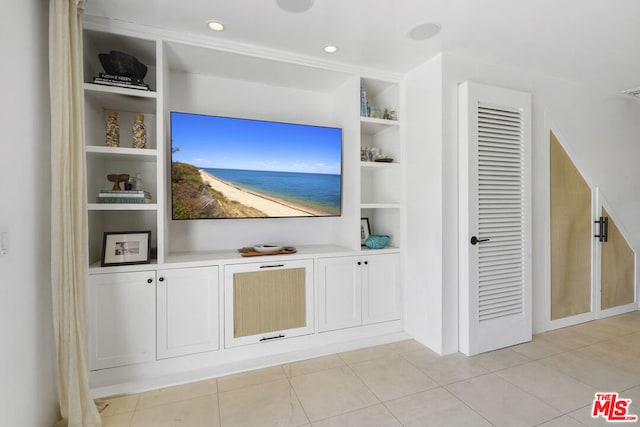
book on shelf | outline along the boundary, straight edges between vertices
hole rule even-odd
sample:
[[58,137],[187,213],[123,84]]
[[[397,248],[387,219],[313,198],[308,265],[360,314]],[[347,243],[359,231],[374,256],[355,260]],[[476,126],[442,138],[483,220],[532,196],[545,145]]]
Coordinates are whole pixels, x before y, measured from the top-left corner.
[[102,197],[98,196],[96,199],[96,203],[112,204],[114,203],[119,204],[117,203],[128,204],[141,204],[152,203],[151,199],[144,197]]
[[100,190],[96,199],[96,203],[151,203],[151,194],[145,190]]
[[95,84],[111,86],[127,88],[150,91],[149,85],[142,83],[130,82],[118,80],[114,80],[98,77],[94,77],[93,82]]
[[99,197],[142,197],[151,198],[150,193],[146,190],[100,190],[98,194]]
[[100,72],[98,77],[102,79],[114,81],[126,82],[131,83],[142,85],[145,85],[143,79],[127,76],[122,76],[104,73]]

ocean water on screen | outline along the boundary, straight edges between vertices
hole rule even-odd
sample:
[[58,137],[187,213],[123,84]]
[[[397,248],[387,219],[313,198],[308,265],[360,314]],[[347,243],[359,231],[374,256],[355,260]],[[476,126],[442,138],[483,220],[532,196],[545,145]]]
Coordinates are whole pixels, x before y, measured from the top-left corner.
[[321,210],[330,215],[340,215],[341,199],[341,176],[332,174],[303,173],[291,172],[247,170],[233,169],[201,168],[206,172],[222,180],[252,191],[299,205]]

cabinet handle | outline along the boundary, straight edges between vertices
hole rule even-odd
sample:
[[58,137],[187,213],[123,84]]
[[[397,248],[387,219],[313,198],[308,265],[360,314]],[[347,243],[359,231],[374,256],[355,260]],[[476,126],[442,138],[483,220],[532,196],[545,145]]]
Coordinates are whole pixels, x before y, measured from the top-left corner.
[[267,268],[273,268],[284,267],[284,264],[277,264],[275,265],[263,265],[258,268],[264,269]]
[[159,277],[158,281],[159,280],[161,282],[163,282],[165,280],[164,277]]
[[147,281],[148,285],[149,284],[153,283],[153,279],[152,278],[148,278]]
[[361,265],[362,263],[363,262],[359,261],[358,260],[357,265]]
[[278,335],[270,337],[264,337],[259,340],[261,342],[276,339],[285,338],[285,335],[281,334]]
[[594,221],[595,224],[599,224],[599,234],[594,235],[594,237],[598,238],[600,242],[607,242],[608,240],[608,217],[600,217],[599,220]]
[[364,261],[364,264],[367,265],[368,265],[368,261]]

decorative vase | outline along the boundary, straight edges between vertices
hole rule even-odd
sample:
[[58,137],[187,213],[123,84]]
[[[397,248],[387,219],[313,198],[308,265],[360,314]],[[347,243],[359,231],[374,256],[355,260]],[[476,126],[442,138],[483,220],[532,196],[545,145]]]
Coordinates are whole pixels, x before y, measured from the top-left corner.
[[142,190],[144,189],[143,185],[143,181],[141,176],[140,173],[136,173],[134,179],[133,186],[132,190]]
[[109,111],[106,126],[105,141],[105,145],[111,147],[119,147],[120,143],[119,126],[117,121],[118,113],[114,111]]
[[144,120],[144,114],[136,114],[134,120],[132,128],[132,133],[133,137],[132,142],[132,148],[146,148],[146,131],[143,120]]

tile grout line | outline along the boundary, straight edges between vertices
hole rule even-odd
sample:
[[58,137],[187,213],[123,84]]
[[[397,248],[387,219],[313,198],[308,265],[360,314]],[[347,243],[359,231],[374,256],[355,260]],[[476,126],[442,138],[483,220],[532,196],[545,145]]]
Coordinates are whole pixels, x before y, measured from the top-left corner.
[[328,417],[319,419],[314,421],[310,421],[311,424],[328,420],[346,415],[358,412],[359,411],[371,408],[383,404],[382,402],[378,402],[361,408],[349,410],[345,412]]
[[542,422],[534,425],[536,426],[533,427],[539,427],[543,426],[548,423],[555,420],[558,420],[563,417],[567,416],[572,420],[576,422],[580,425],[586,427],[584,424],[569,415],[569,413],[565,413],[567,414],[562,414],[558,416]]
[[[583,382],[582,379],[572,374],[558,370],[556,367],[543,364],[543,366],[561,374],[569,377],[576,381],[596,389],[599,387],[588,383]],[[569,353],[573,353],[579,349],[573,349],[575,350],[570,350],[560,353],[548,356],[544,358],[537,360],[540,361],[561,355],[565,355]],[[616,365],[612,365],[619,369],[623,369]],[[573,354],[577,357],[581,357],[579,354]]]
[[[301,402],[300,403],[310,424],[330,419],[352,413],[375,406],[382,404],[382,401],[378,397],[367,385],[346,361],[342,358],[341,353],[337,353],[337,354],[345,365],[336,367],[330,369],[335,369],[339,368],[341,369],[348,368],[355,376],[374,397],[378,402],[361,408],[351,410],[325,418],[320,419],[312,421],[306,413],[304,407]],[[329,369],[322,369],[318,371],[306,374],[304,375],[309,375],[324,371]],[[368,360],[376,360],[382,357],[376,357]],[[293,384],[289,383],[294,391]],[[287,379],[290,381],[293,377]],[[300,402],[299,396],[298,398]]]
[[519,389],[526,394],[538,400],[554,409],[558,410],[561,414],[559,416],[544,421],[535,425],[540,425],[548,422],[556,418],[562,417],[566,414],[556,408],[551,406],[541,399],[518,386],[503,378],[495,374],[496,371],[484,374],[471,378],[455,382],[442,386],[442,388],[483,419],[487,421],[490,425],[495,426],[492,422],[485,417],[471,406],[464,400],[447,387],[448,386],[466,381],[470,379],[479,378],[484,376],[495,375],[496,377],[505,381]]
[[[545,421],[537,425],[541,425],[554,419],[559,418],[565,415],[569,415],[572,411],[566,412],[541,398],[533,394],[507,378],[500,376],[498,377],[519,389],[523,392],[539,400],[543,403],[557,410],[561,415],[558,416]],[[567,373],[560,372],[552,368],[545,365],[541,365],[545,368],[550,369],[553,371],[571,378],[583,385],[593,388],[593,386],[582,382],[577,379],[566,374]],[[538,363],[538,361],[532,361],[528,363]],[[506,368],[499,371],[502,371],[510,368]],[[521,364],[517,366],[522,366]]]
[[[216,394],[216,398],[218,409],[218,425],[221,427],[222,427],[222,418],[220,402],[220,393],[218,392]],[[216,382],[216,391],[218,391],[217,382],[217,379]]]
[[443,389],[453,397],[476,414],[490,425],[495,426],[495,424],[493,423],[488,419],[480,413],[477,411],[466,402],[444,386],[442,386]]
[[[436,384],[436,387],[408,394],[408,395],[388,400],[387,402],[399,399],[405,398],[408,396],[416,395],[426,391],[435,389],[442,386],[432,378],[415,366],[403,356],[404,352],[399,352],[391,349],[393,353],[399,357],[410,365],[416,369]],[[369,406],[370,408],[379,404],[383,406],[388,413],[402,426],[404,425],[397,417],[387,406],[385,402],[377,396],[373,390],[369,387],[353,368],[351,365],[345,362],[346,364],[351,370],[360,380],[365,386],[376,398],[379,402],[378,404]],[[354,363],[354,364],[361,363],[365,363],[374,360],[382,358],[383,357],[371,359],[368,360]],[[367,408],[361,408],[362,410]]]
[[[311,426],[312,422],[305,408],[294,387],[292,382],[291,381],[293,377],[287,374],[286,370],[285,369],[283,365],[282,368],[285,375],[285,377],[289,385],[290,390],[290,394],[292,391],[299,404],[307,421]],[[291,364],[287,364],[289,372],[290,375],[291,373]],[[292,410],[292,415],[290,416],[293,416],[293,407]],[[290,424],[294,424],[291,421]]]

